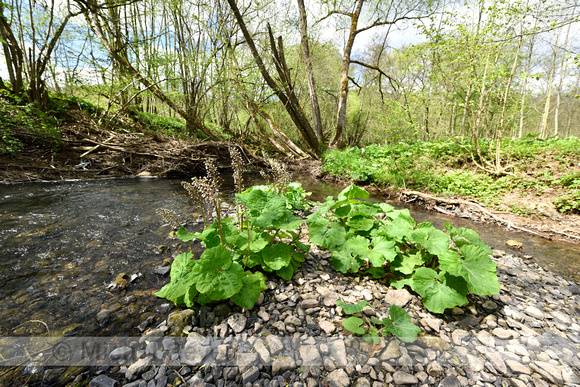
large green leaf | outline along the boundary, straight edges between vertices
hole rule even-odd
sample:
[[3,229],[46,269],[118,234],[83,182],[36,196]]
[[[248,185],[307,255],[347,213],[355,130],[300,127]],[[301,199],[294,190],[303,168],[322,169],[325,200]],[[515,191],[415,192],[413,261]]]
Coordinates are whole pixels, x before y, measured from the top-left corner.
[[328,249],[341,245],[345,243],[346,230],[339,222],[330,222],[329,220],[322,218],[315,218],[308,221],[309,230],[309,235],[312,242],[317,245],[323,248]]
[[269,246],[265,247],[262,251],[262,257],[264,264],[268,266],[272,270],[278,270],[284,267],[289,265],[291,260],[291,255],[290,246],[284,243],[280,243],[273,246]]
[[245,271],[243,279],[243,284],[239,292],[232,296],[232,301],[241,307],[248,309],[253,308],[262,291],[267,289],[264,276],[261,272],[252,273],[248,271]]
[[347,222],[348,226],[358,231],[367,231],[371,229],[375,225],[375,221],[373,217],[368,216],[364,215],[354,215],[349,218]]
[[395,241],[387,240],[383,238],[378,238],[373,241],[373,246],[368,252],[366,256],[371,264],[375,267],[381,267],[387,261],[392,262],[397,255],[397,249]]
[[[191,294],[193,299],[197,293],[195,290],[195,279],[189,272],[181,277],[173,279],[160,290],[154,294],[158,297],[162,297],[174,302],[177,305],[181,303],[187,303],[184,299],[186,295]],[[193,288],[193,293],[189,290]]]
[[339,201],[351,200],[355,198],[363,199],[363,200],[368,198],[369,197],[369,193],[365,190],[353,184],[351,184],[342,191],[339,193],[338,198]]
[[448,250],[438,256],[439,264],[439,268],[453,275],[457,276],[461,275],[463,262],[463,257],[457,252],[452,250]]
[[484,250],[477,246],[473,245],[465,245],[459,249],[465,257],[460,274],[467,282],[467,286],[470,292],[480,295],[488,295],[499,294],[500,288],[497,275],[495,262],[493,262]]
[[348,251],[343,247],[342,249],[333,251],[331,259],[331,263],[336,270],[343,273],[347,273],[351,271],[355,273],[358,272],[363,263],[362,259],[354,256]]
[[485,251],[486,253],[491,255],[493,253],[492,249],[488,246],[482,241],[477,233],[473,230],[465,228],[456,228],[452,226],[449,222],[444,224],[446,229],[450,234],[451,238],[457,247],[461,248],[466,245],[474,245],[479,247]]
[[421,266],[427,261],[427,255],[423,250],[418,250],[413,253],[399,254],[391,266],[393,271],[397,271],[403,274],[412,274],[415,270],[416,267]]
[[399,211],[399,216],[394,218],[380,229],[382,233],[395,239],[398,241],[403,241],[404,238],[414,230],[414,224],[410,224],[406,218]]
[[462,305],[468,302],[466,297],[467,291],[465,287],[465,281],[461,284],[461,277],[455,277],[451,276],[447,273],[443,272],[439,275],[433,269],[423,267],[418,269],[412,277],[412,286],[413,290],[423,297],[423,302],[426,308],[433,313],[443,313],[445,309]]
[[399,218],[405,221],[414,228],[416,225],[414,218],[411,215],[409,210],[408,209],[405,209],[401,210],[397,210],[390,212],[387,213],[387,217],[392,220]]
[[244,271],[241,265],[234,261],[234,253],[221,245],[215,247],[206,249],[193,269],[191,273],[195,280],[197,291],[205,294],[213,300],[219,300],[229,298],[235,294],[241,289],[243,282]]
[[409,234],[408,238],[409,242],[414,243],[426,249],[430,254],[437,255],[441,254],[449,250],[449,236],[442,231],[431,226],[429,227],[425,227],[419,228]]
[[347,238],[345,245],[343,246],[347,251],[356,256],[363,257],[367,255],[370,243],[368,239],[362,236],[356,236]]
[[175,257],[171,267],[170,275],[171,279],[176,279],[187,273],[191,271],[195,265],[197,261],[192,259],[193,257],[192,252],[184,252]]
[[392,305],[389,310],[390,319],[386,318],[382,320],[386,331],[406,342],[414,342],[417,338],[418,333],[421,331],[419,327],[413,324],[409,315],[404,309],[395,305]]
[[357,214],[370,216],[374,216],[379,213],[383,212],[380,206],[374,203],[366,202],[360,202],[362,203],[352,205],[352,215]]
[[359,335],[361,335],[365,333],[364,329],[360,327],[363,323],[363,320],[357,317],[352,316],[344,320],[342,324],[344,328],[353,333]]
[[197,235],[192,233],[189,233],[182,225],[176,233],[176,237],[182,241],[185,242],[187,242],[196,238],[197,238]]
[[338,300],[336,304],[341,307],[344,313],[348,315],[349,315],[361,312],[364,308],[366,306],[371,305],[366,301],[361,301],[356,304],[348,304],[340,300]]

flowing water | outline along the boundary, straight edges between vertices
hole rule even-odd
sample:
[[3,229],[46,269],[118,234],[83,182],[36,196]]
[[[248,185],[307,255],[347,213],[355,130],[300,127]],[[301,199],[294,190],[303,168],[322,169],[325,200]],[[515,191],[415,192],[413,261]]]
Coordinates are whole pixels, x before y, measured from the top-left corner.
[[[59,334],[84,336],[136,334],[135,327],[148,317],[155,315],[164,301],[152,295],[168,281],[168,277],[154,273],[156,268],[163,265],[163,260],[180,252],[181,244],[167,238],[171,230],[154,212],[161,207],[175,210],[179,214],[190,214],[196,210],[180,184],[182,180],[152,179],[113,179],[109,180],[0,185],[0,290],[2,297],[0,308],[0,336]],[[569,243],[552,241],[524,234],[509,232],[498,226],[479,224],[462,219],[411,208],[411,212],[418,222],[427,220],[441,229],[444,222],[450,221],[454,226],[474,228],[491,248],[505,249],[506,239],[516,239],[524,244],[522,253],[532,255],[544,267],[571,279],[580,280],[580,245]],[[305,190],[313,192],[313,200],[324,200],[326,196],[338,194],[340,187],[301,178]],[[107,287],[123,272],[129,282],[127,290],[111,289]],[[112,311],[109,324],[98,326],[95,316],[103,307]],[[136,279],[130,283],[131,275]]]

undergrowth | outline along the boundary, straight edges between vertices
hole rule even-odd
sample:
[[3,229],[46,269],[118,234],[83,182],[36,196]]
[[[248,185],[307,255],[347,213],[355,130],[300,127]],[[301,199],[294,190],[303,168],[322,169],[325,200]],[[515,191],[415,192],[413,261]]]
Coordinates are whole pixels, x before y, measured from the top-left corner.
[[[580,139],[573,137],[562,139],[553,138],[542,140],[532,136],[521,139],[503,139],[502,144],[502,157],[506,163],[514,165],[512,174],[502,176],[492,175],[477,168],[471,159],[470,144],[457,138],[436,142],[400,143],[392,146],[370,145],[364,148],[355,147],[340,151],[334,150],[327,152],[324,156],[324,169],[326,173],[347,178],[356,181],[398,188],[427,191],[437,194],[456,195],[475,198],[486,204],[499,204],[498,196],[512,191],[516,189],[541,195],[549,188],[556,189],[568,204],[564,204],[558,207],[561,211],[574,211],[574,205],[570,205],[570,200],[574,200],[574,193],[580,186]],[[481,140],[480,146],[486,157],[485,150],[489,149],[489,140]]]

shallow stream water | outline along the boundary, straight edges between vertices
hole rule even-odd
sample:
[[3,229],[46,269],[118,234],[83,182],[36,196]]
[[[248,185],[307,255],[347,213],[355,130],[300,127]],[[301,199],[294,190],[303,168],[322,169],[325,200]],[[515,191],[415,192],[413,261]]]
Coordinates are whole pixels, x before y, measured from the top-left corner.
[[[180,244],[167,238],[171,230],[155,212],[157,208],[169,208],[180,214],[190,214],[197,211],[180,184],[182,180],[152,179],[113,179],[109,180],[0,185],[0,290],[2,297],[0,308],[0,336],[59,334],[80,336],[133,335],[138,324],[158,312],[164,301],[151,295],[169,281],[169,277],[155,273],[155,268],[163,266],[163,261],[179,252]],[[551,241],[526,234],[509,232],[498,226],[477,223],[415,208],[409,208],[417,221],[429,221],[439,228],[448,220],[456,227],[474,228],[491,248],[506,249],[505,240],[516,239],[524,244],[521,254],[530,254],[545,268],[570,279],[580,280],[580,244]],[[312,200],[323,200],[330,195],[336,195],[342,187],[302,178],[304,189],[313,192]],[[132,276],[136,278],[124,291],[107,287],[123,272],[128,281]],[[99,327],[94,316],[103,308],[111,309],[111,318],[108,324]]]

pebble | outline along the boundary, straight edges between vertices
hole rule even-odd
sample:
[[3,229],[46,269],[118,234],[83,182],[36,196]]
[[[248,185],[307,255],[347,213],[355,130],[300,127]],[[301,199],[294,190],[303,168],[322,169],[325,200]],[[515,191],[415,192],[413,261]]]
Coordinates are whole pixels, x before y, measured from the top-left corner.
[[[283,282],[267,274],[268,289],[262,301],[254,310],[244,311],[229,302],[175,311],[163,322],[147,332],[133,344],[114,347],[108,356],[121,366],[104,368],[102,373],[88,378],[90,386],[103,387],[126,385],[133,387],[155,387],[178,383],[192,386],[223,387],[233,385],[278,387],[287,385],[296,387],[335,386],[381,387],[400,385],[455,387],[479,386],[488,387],[505,383],[514,386],[580,385],[580,294],[579,287],[558,277],[548,275],[533,262],[499,251],[494,251],[502,284],[501,294],[491,297],[473,297],[470,304],[454,308],[441,315],[429,314],[416,296],[404,289],[395,290],[371,279],[344,276],[331,270],[327,260],[318,260],[311,266],[307,260],[291,281]],[[390,304],[404,307],[423,332],[415,343],[406,343],[391,336],[382,337],[378,345],[350,335],[341,326],[344,317],[335,303],[339,299],[355,302],[365,300],[374,304],[362,311],[362,318],[386,317]],[[103,324],[109,317],[104,308],[95,318]],[[165,303],[164,314],[173,307]]]

